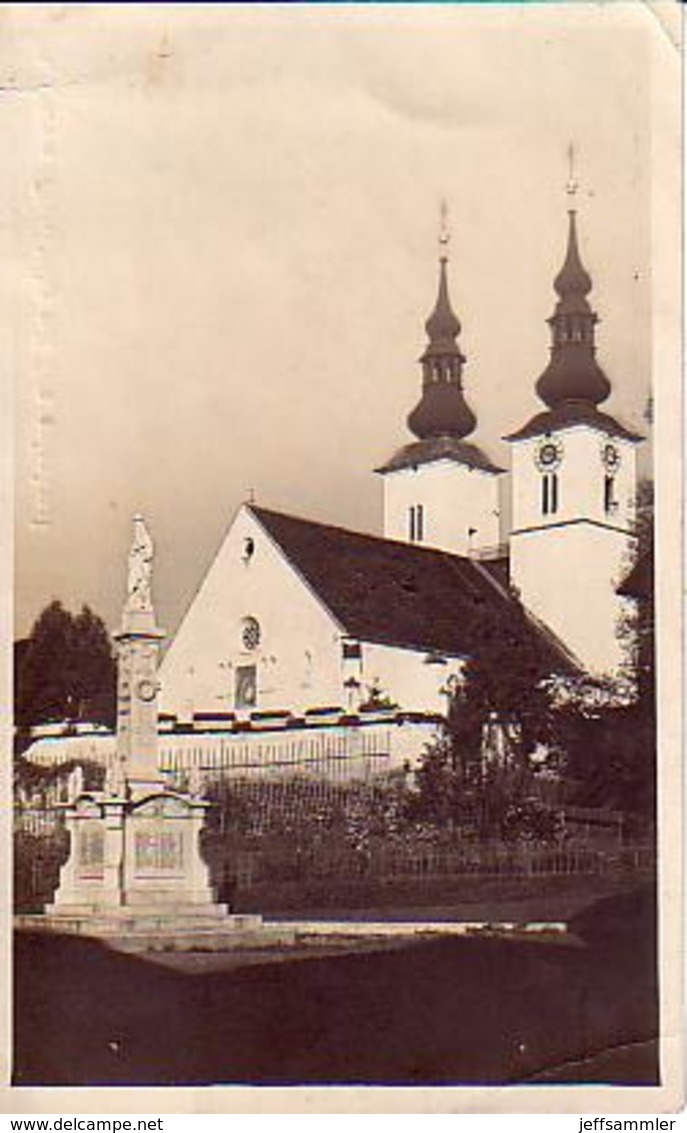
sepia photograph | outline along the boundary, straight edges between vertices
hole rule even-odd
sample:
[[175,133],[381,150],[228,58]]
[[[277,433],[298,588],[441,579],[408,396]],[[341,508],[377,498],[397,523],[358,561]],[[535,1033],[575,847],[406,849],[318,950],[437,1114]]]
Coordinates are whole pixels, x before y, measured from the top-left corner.
[[678,4],[49,4],[0,7],[6,198],[4,297],[13,406],[14,515],[8,796],[11,966],[10,1109],[55,1087],[227,1087],[211,1104],[232,1110],[232,1087],[417,1087],[466,1106],[543,1108],[548,1086],[568,1111],[609,1108],[583,1088],[605,1086],[616,1111],[663,1110],[678,1098],[680,899],[680,281]]

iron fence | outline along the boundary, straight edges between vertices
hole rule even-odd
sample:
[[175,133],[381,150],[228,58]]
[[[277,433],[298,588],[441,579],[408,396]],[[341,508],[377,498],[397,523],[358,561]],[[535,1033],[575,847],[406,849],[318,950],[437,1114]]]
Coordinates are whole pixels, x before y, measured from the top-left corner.
[[[439,882],[449,885],[471,878],[530,879],[646,875],[655,869],[655,852],[652,844],[578,844],[574,842],[476,841],[454,832],[440,835],[424,826],[396,833],[371,833],[367,822],[355,822],[355,805],[367,802],[364,789],[341,793],[349,808],[347,819],[336,824],[337,812],[310,797],[317,784],[309,783],[304,797],[301,783],[278,789],[276,784],[264,793],[263,808],[275,793],[275,806],[282,828],[293,810],[293,824],[288,831],[269,832],[274,813],[268,806],[261,829],[239,830],[229,822],[207,826],[203,835],[203,848],[217,892],[227,889],[234,893],[255,885],[288,883],[306,888],[311,881],[330,890],[334,901],[338,892],[371,882],[378,888],[409,885],[421,900],[423,887]],[[14,806],[14,871],[15,907],[24,910],[37,909],[52,899],[61,866],[69,853],[63,807],[38,805]],[[244,800],[249,813],[254,813],[255,800],[251,789]],[[305,797],[311,817],[309,824],[301,821]],[[322,788],[326,800],[331,801],[333,787]],[[324,819],[315,823],[311,815]]]
[[427,846],[420,842],[410,842],[402,848],[386,845],[351,847],[335,847],[324,845],[270,844],[268,840],[258,847],[229,841],[209,851],[210,855],[231,871],[239,885],[264,881],[328,879],[334,884],[342,879],[364,878],[381,882],[439,879],[454,880],[469,877],[524,877],[614,875],[650,872],[654,866],[655,856],[652,846],[624,846],[611,849],[478,843],[448,847]]

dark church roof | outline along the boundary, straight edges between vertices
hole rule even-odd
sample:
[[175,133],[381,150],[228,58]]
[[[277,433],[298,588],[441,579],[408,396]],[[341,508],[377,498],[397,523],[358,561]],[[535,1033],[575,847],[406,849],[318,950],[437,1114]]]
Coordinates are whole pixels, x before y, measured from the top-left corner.
[[[515,598],[479,563],[461,556],[368,535],[264,509],[253,505],[246,506],[349,636],[357,640],[454,656],[473,655],[482,635],[515,609]],[[539,644],[552,671],[565,673],[575,669],[575,663],[559,642],[535,622],[526,621],[527,630]]]
[[505,470],[490,461],[478,446],[467,441],[451,436],[437,436],[410,443],[400,449],[383,465],[375,470],[382,474],[402,469],[436,462],[442,460],[450,460],[468,467],[499,474]]
[[589,425],[608,435],[632,441],[639,441],[643,439],[641,434],[628,430],[610,415],[598,409],[592,404],[581,400],[577,401],[562,402],[553,409],[546,410],[536,414],[524,427],[504,438],[511,441],[542,435],[579,424]]

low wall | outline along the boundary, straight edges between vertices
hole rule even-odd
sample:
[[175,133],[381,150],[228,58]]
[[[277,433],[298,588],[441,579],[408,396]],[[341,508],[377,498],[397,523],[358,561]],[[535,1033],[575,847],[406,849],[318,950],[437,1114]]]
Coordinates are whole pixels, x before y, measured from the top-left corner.
[[[386,773],[416,762],[437,731],[437,719],[399,715],[373,719],[360,718],[352,722],[307,721],[259,725],[242,722],[238,731],[196,726],[176,731],[161,731],[159,738],[159,767],[175,774],[193,770],[208,773],[208,778],[216,778],[218,771],[222,776],[242,778],[310,774],[334,781],[343,781]],[[99,734],[47,737],[34,741],[24,753],[24,759],[42,766],[53,766],[73,760],[106,764],[114,757],[115,736]]]

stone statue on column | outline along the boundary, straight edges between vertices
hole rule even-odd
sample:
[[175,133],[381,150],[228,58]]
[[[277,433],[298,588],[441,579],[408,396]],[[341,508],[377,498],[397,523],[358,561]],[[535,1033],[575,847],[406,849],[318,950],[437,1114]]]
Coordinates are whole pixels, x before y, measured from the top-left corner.
[[137,514],[134,518],[134,535],[128,558],[127,603],[127,610],[152,611],[152,592],[151,588],[154,547],[152,539],[142,516]]

